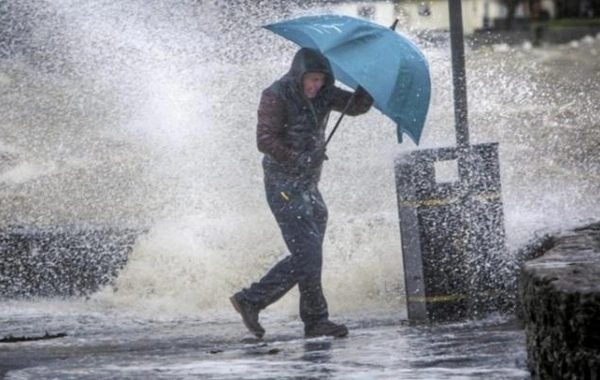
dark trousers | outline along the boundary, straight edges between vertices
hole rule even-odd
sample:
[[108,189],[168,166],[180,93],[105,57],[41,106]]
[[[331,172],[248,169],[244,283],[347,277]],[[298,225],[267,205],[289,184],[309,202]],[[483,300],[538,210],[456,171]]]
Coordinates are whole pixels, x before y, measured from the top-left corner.
[[258,282],[243,290],[243,294],[248,301],[261,310],[279,299],[298,283],[300,295],[300,316],[305,325],[310,326],[328,317],[327,303],[323,294],[321,283],[322,261],[322,246],[326,227],[328,212],[325,204],[319,191],[316,186],[308,190],[299,190],[289,187],[266,183],[266,198],[280,228],[290,254],[279,262]]

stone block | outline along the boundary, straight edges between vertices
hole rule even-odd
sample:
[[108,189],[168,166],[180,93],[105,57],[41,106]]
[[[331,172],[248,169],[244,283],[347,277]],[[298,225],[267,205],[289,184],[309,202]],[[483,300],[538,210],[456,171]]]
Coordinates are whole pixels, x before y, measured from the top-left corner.
[[9,298],[38,296],[43,297],[66,296],[83,296],[94,292],[114,279],[125,264],[129,253],[140,231],[128,228],[72,226],[54,226],[50,227],[28,226],[11,226],[0,229],[0,298]]
[[600,379],[600,222],[557,236],[552,247],[540,257],[525,263],[520,279],[520,293],[523,317],[527,334],[528,364],[533,379]]

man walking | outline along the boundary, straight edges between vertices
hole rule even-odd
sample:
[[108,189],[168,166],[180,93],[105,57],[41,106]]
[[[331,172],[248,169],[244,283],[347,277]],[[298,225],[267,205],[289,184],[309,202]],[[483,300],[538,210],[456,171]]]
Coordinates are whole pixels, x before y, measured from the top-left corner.
[[297,284],[300,292],[300,316],[303,322],[306,337],[328,336],[341,337],[348,335],[347,326],[330,322],[326,300],[321,286],[322,248],[328,215],[326,206],[318,188],[323,163],[327,158],[325,150],[325,130],[330,110],[342,112],[346,108],[346,114],[354,116],[366,113],[374,102],[367,92],[359,88],[354,95],[335,86],[333,74],[327,58],[315,50],[302,48],[295,55],[289,72],[263,91],[258,110],[257,141],[258,148],[263,154],[264,180],[268,204],[280,228],[290,254],[279,262],[259,281],[233,295],[230,299],[236,310],[240,313],[247,328],[260,339],[266,332],[259,322],[259,312],[279,299]]

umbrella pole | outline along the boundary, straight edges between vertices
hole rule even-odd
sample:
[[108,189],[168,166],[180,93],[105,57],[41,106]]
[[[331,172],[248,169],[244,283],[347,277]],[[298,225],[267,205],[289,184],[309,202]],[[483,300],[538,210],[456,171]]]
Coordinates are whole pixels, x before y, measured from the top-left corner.
[[356,92],[360,87],[359,85],[346,104],[344,109],[338,119],[334,127],[328,137],[326,141],[325,146],[326,147],[336,131],[339,126],[349,107],[352,103],[355,97]]
[[452,59],[453,85],[454,93],[454,106],[456,129],[456,138],[457,146],[461,148],[467,148],[469,145],[467,102],[466,79],[464,47],[463,35],[462,12],[462,7],[461,0],[449,0],[451,53]]

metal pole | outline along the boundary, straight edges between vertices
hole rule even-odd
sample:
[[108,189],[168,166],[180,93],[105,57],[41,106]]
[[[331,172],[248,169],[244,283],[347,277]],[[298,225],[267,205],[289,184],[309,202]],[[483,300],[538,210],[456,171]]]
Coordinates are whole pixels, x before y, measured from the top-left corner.
[[461,0],[449,0],[450,28],[453,79],[456,132],[456,140],[458,148],[467,148],[469,144],[468,119],[467,102],[466,79],[464,52],[463,27],[462,20],[462,7]]
[[[450,33],[453,79],[455,121],[456,127],[456,139],[458,158],[458,170],[461,184],[459,193],[461,198],[460,205],[460,223],[456,226],[455,237],[461,243],[462,268],[471,268],[471,263],[477,255],[473,246],[474,236],[472,226],[474,203],[473,196],[474,192],[472,177],[475,171],[472,153],[469,143],[467,99],[466,78],[462,15],[462,0],[449,0]],[[463,285],[466,294],[473,294],[476,290],[474,280],[471,273],[465,275],[469,278]],[[473,310],[475,303],[474,298],[468,297],[466,306],[467,310]]]
[[489,0],[485,0],[484,3],[484,16],[483,25],[484,29],[488,29],[490,28],[489,9]]

